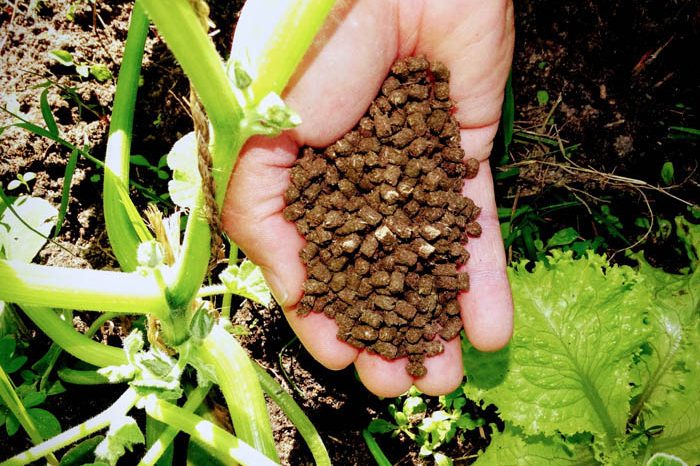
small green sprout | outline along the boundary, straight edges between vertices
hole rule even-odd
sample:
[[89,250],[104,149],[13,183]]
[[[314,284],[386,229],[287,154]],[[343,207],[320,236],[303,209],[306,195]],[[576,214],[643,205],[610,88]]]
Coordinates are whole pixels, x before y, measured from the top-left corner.
[[23,174],[18,173],[15,178],[8,183],[7,188],[10,191],[16,190],[22,186],[26,188],[27,192],[31,192],[31,189],[29,185],[30,182],[36,179],[36,173],[29,171]]
[[545,90],[538,90],[536,94],[536,98],[539,106],[546,106],[549,101],[549,95],[547,91]]

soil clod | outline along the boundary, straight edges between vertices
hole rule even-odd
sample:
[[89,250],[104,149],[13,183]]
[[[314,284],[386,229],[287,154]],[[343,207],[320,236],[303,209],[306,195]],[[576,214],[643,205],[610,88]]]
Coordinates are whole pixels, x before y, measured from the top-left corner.
[[440,62],[431,63],[423,57],[411,57],[395,62],[378,96],[355,128],[329,147],[319,150],[305,147],[291,171],[291,184],[285,195],[288,205],[284,211],[285,218],[294,223],[307,242],[299,254],[309,273],[298,310],[301,315],[320,311],[337,322],[339,340],[389,359],[408,357],[407,372],[415,378],[426,375],[425,358],[439,354],[445,349],[441,340],[456,338],[462,327],[456,295],[469,287],[468,275],[457,270],[470,257],[460,242],[481,235],[481,226],[475,221],[480,211],[471,200],[460,195],[464,180],[475,177],[479,167],[478,159],[466,159],[460,146],[459,125],[450,113],[452,103],[449,98],[449,69]]

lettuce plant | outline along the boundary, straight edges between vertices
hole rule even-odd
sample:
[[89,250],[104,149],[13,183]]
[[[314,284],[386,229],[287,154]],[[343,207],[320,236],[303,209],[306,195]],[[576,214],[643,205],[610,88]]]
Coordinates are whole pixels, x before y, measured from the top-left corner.
[[591,465],[700,464],[700,277],[700,264],[697,259],[700,248],[700,228],[677,219],[678,230],[687,244],[691,265],[685,274],[673,275],[651,267],[640,255],[634,256],[640,265],[636,268],[610,265],[604,257],[592,254],[583,259],[574,259],[571,253],[554,252],[547,262],[537,262],[530,272],[523,262],[509,271],[516,306],[515,335],[507,347],[497,353],[480,353],[464,341],[463,354],[467,380],[462,389],[468,397],[484,405],[494,404],[507,426],[503,432],[494,434],[492,443],[477,461],[476,465]]
[[[105,220],[112,249],[120,264],[122,272],[60,268],[31,264],[32,256],[10,253],[15,236],[0,228],[0,302],[14,303],[64,351],[102,370],[81,375],[84,380],[128,383],[126,391],[104,412],[45,441],[32,435],[36,446],[0,463],[4,466],[27,464],[45,457],[50,464],[58,464],[54,452],[81,442],[64,456],[84,458],[85,449],[93,450],[94,464],[115,464],[125,451],[144,441],[148,448],[139,465],[161,464],[178,430],[188,434],[205,457],[223,462],[256,465],[275,464],[278,460],[262,390],[275,400],[299,428],[318,464],[330,464],[326,450],[308,419],[271,377],[250,360],[230,331],[226,316],[215,312],[211,296],[235,293],[259,300],[270,299],[259,272],[252,263],[232,264],[219,279],[221,284],[204,285],[210,259],[210,217],[219,215],[234,162],[247,139],[255,134],[274,135],[299,123],[298,117],[279,97],[332,6],[333,0],[251,1],[263,17],[250,15],[239,23],[231,59],[222,60],[203,26],[206,5],[192,0],[136,0],[117,83],[106,154],[103,167]],[[131,133],[144,45],[151,20],[187,74],[207,118],[198,134],[208,133],[208,139],[191,134],[176,143],[167,160],[174,173],[169,186],[172,198],[187,218],[184,234],[180,235],[178,218],[164,219],[161,213],[150,211],[150,230],[129,196],[129,174]],[[148,316],[148,333],[135,332],[126,339],[123,351],[96,343],[78,332],[57,314],[56,309],[97,311]],[[194,413],[214,384],[220,388],[228,407],[236,435]],[[26,121],[16,125],[56,141],[61,140],[55,122],[42,105],[46,129]],[[202,147],[205,143],[211,159],[209,168],[216,190],[205,192],[210,183],[200,171]],[[132,408],[143,408],[147,415],[147,437],[130,414]],[[0,378],[0,391],[10,399],[15,393],[10,380]],[[45,240],[50,230],[29,228],[23,234]],[[187,371],[196,373],[197,385],[188,385],[182,377]],[[28,227],[17,208],[9,209],[20,224]],[[104,438],[89,437],[106,428]],[[214,206],[206,201],[207,194],[214,198]],[[10,205],[7,197],[2,193],[3,204]],[[11,404],[19,409],[19,400]]]

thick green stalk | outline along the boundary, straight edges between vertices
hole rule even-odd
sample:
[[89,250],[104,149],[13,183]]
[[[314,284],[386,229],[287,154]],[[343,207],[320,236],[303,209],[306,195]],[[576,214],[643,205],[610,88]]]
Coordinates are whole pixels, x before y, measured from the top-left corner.
[[165,2],[161,0],[142,0],[148,14],[190,80],[205,109],[212,126],[210,149],[213,161],[213,175],[217,191],[217,199],[222,201],[231,171],[242,143],[238,141],[240,132],[239,124],[244,114],[235,96],[221,60],[211,40],[203,29],[199,19],[187,0],[172,0]]
[[225,464],[237,462],[245,466],[270,466],[278,464],[266,457],[250,445],[227,432],[223,429],[182,408],[167,402],[160,400],[153,395],[149,395],[144,403],[147,414],[156,419],[177,429],[185,432],[208,447],[208,450]]
[[22,466],[38,460],[47,455],[74,443],[108,426],[112,420],[124,416],[135,405],[139,398],[135,391],[129,388],[125,392],[115,403],[106,410],[92,418],[36,446],[1,463],[0,466]]
[[[179,430],[170,424],[166,429],[162,431],[155,441],[138,464],[138,466],[153,466],[165,452],[172,443]],[[202,404],[209,392],[210,387],[198,387],[188,394],[187,400],[182,408],[185,412],[192,413]]]
[[267,412],[264,396],[253,365],[245,352],[236,339],[220,325],[215,325],[209,335],[200,346],[193,348],[204,362],[214,368],[218,382],[226,400],[235,432],[238,437],[256,448],[275,461],[279,461],[275,448],[269,416]]
[[[13,384],[1,366],[0,368],[0,399],[3,403],[12,413],[20,423],[31,439],[32,443],[37,444],[41,443],[43,439],[41,435],[16,392]],[[58,459],[51,453],[46,454],[47,460],[51,465],[58,465]]]
[[57,374],[60,380],[63,382],[76,385],[102,385],[110,383],[108,379],[94,370],[77,370],[68,368],[58,369]]
[[0,300],[31,306],[40,306],[82,310],[97,310],[136,314],[153,314],[157,316],[164,316],[168,309],[168,305],[158,284],[153,277],[136,273],[90,270],[28,264],[16,261],[0,260],[0,281],[3,285],[0,289]]
[[132,13],[123,57],[118,78],[110,124],[105,162],[104,185],[104,215],[111,246],[123,270],[132,272],[137,266],[136,253],[138,244],[151,236],[128,195],[131,140],[135,105],[145,41],[149,30],[149,21],[141,5],[140,1],[136,1]]
[[104,367],[112,365],[121,365],[127,363],[124,353],[121,349],[101,344],[92,340],[74,329],[72,323],[62,320],[52,309],[45,307],[22,305],[21,308],[28,317],[55,343],[71,355],[83,361],[98,367]]
[[290,394],[285,391],[259,364],[253,363],[256,372],[260,383],[265,393],[277,404],[296,427],[309,448],[315,461],[317,466],[331,466],[331,461],[325,446],[318,432],[309,419]]

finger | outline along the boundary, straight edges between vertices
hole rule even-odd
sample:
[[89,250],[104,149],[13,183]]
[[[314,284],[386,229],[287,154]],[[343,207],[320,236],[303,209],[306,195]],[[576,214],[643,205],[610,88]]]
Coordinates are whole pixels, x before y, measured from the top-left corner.
[[461,354],[460,339],[455,338],[447,342],[443,341],[444,348],[444,352],[437,356],[426,358],[424,364],[427,370],[427,374],[423,377],[414,380],[415,386],[423,393],[430,396],[438,396],[447,394],[452,392],[461,384],[463,377],[463,367]]
[[469,274],[470,290],[458,296],[466,333],[470,341],[477,349],[485,351],[495,351],[506,345],[512,334],[513,322],[513,305],[511,292],[506,273],[506,259],[497,214],[492,177],[488,161],[481,161],[479,172],[476,177],[465,184],[462,194],[469,197],[482,209],[478,220],[482,228],[481,237],[470,239],[466,247],[471,255],[464,268]]
[[432,2],[425,8],[421,19],[415,52],[443,62],[451,70],[450,94],[456,105],[456,117],[464,127],[483,127],[499,120],[504,87],[511,66],[514,40],[513,11],[511,0],[496,0],[489,2],[481,0],[445,0],[440,2]]
[[357,357],[355,364],[360,379],[367,389],[378,396],[392,398],[400,395],[404,393],[411,387],[413,380],[411,376],[406,372],[407,358],[402,358],[390,361],[376,355],[370,355],[365,351],[361,351]]
[[336,336],[338,331],[338,327],[334,320],[329,318],[322,314],[312,313],[302,317],[298,315],[295,307],[284,313],[288,322],[307,350],[316,360],[331,370],[340,370],[352,363],[358,357],[358,350],[351,346],[338,340]]

